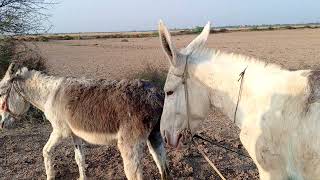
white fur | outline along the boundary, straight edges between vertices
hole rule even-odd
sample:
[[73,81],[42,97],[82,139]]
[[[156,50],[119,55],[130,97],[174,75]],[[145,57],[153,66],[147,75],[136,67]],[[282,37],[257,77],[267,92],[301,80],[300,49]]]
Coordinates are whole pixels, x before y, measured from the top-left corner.
[[[320,100],[309,105],[307,99],[310,94],[308,83],[309,70],[297,71],[286,71],[275,65],[268,65],[255,59],[239,55],[224,53],[205,48],[202,41],[210,33],[204,32],[191,44],[200,44],[197,46],[193,45],[179,52],[172,48],[176,57],[171,57],[170,63],[174,58],[176,63],[171,63],[164,91],[174,91],[172,95],[166,96],[161,124],[161,132],[166,131],[174,139],[177,134],[187,128],[186,107],[183,84],[181,82],[185,61],[188,60],[188,72],[189,76],[187,81],[189,94],[190,117],[191,129],[194,132],[201,122],[207,115],[209,109],[212,105],[219,108],[233,121],[240,85],[239,74],[247,67],[243,82],[243,89],[235,123],[241,128],[240,137],[241,141],[259,169],[260,179],[316,179],[320,177]],[[160,35],[166,35],[161,44],[165,47],[168,42],[174,47],[168,32],[160,32]],[[164,24],[160,23],[159,31],[166,31]],[[166,49],[166,53],[171,52]]]

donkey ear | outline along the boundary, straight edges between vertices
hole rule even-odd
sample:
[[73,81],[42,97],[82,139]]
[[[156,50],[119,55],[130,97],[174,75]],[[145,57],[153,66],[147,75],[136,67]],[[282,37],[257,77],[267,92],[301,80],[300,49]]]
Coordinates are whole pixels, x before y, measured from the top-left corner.
[[14,69],[15,64],[13,63],[11,63],[8,68],[5,74],[4,78],[5,78],[9,79],[13,76],[14,72],[15,67]]
[[185,48],[186,54],[190,54],[191,53],[196,49],[204,46],[204,44],[205,44],[210,33],[210,23],[209,21],[203,29],[200,35],[199,35]]
[[159,25],[159,35],[162,47],[169,60],[171,64],[172,65],[176,65],[177,57],[177,51],[175,47],[172,42],[171,37],[171,36],[168,30],[162,21],[163,20],[160,20]]

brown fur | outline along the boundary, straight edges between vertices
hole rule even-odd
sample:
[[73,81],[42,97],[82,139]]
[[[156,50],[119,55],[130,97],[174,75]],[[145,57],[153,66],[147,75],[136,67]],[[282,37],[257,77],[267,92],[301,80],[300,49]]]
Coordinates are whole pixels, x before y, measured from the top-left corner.
[[82,81],[74,79],[66,79],[62,90],[64,95],[63,104],[62,108],[68,111],[69,116],[67,120],[70,126],[78,130],[82,130],[87,132],[108,133],[114,133],[118,132],[120,128],[128,128],[139,129],[139,132],[147,132],[143,129],[151,130],[160,118],[162,112],[163,96],[155,91],[155,87],[146,81],[136,80],[129,81],[127,80],[120,81],[92,80],[88,80]]
[[30,71],[24,67],[13,76],[9,73],[11,70],[10,67],[4,79],[0,83],[0,89],[6,89],[13,81],[18,88],[20,93],[14,89],[10,102],[10,106],[18,107],[14,111],[22,112],[29,103],[33,104],[38,108],[43,111],[46,117],[51,123],[53,130],[48,141],[43,149],[44,162],[46,171],[47,179],[53,179],[55,174],[52,162],[52,151],[57,144],[67,137],[73,137],[75,148],[75,159],[79,169],[79,179],[86,180],[85,169],[85,159],[81,141],[84,140],[90,143],[104,145],[109,144],[111,140],[116,140],[123,160],[125,173],[128,179],[142,179],[141,156],[145,144],[147,144],[150,152],[160,172],[162,179],[167,179],[168,175],[164,145],[160,132],[159,125],[164,100],[162,91],[157,91],[155,87],[149,82],[138,80],[109,81],[105,80],[91,80],[48,76],[37,71]]
[[313,102],[320,101],[320,70],[314,70],[316,71],[311,71],[310,76],[309,74],[308,81],[310,90],[310,94],[308,98],[308,104],[315,103]]

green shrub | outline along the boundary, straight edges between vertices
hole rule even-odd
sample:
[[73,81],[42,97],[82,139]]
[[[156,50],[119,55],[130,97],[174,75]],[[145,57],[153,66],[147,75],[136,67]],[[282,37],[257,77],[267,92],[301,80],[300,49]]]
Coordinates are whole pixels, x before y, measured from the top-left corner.
[[75,38],[69,35],[65,35],[64,37],[63,35],[63,40],[73,40]]
[[192,31],[195,33],[201,33],[203,31],[204,27],[198,26],[196,26]]

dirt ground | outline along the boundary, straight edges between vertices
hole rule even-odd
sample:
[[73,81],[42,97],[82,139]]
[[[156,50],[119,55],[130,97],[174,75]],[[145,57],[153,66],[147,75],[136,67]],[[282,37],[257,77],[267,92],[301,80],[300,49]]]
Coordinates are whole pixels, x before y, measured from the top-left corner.
[[[118,79],[130,77],[147,66],[151,66],[165,70],[168,64],[162,51],[158,38],[133,38],[121,43],[121,39],[77,40],[41,42],[37,43],[43,54],[48,60],[49,74],[94,78]],[[258,58],[270,63],[275,63],[289,69],[320,69],[320,29],[301,29],[297,30],[287,30],[256,32],[236,32],[210,35],[207,46],[225,51],[244,54]],[[0,179],[45,179],[45,173],[42,155],[42,149],[51,131],[51,125],[46,121],[38,124],[26,122],[20,123],[19,128],[9,131],[0,131]],[[104,146],[87,145],[86,150],[87,176],[91,179],[125,179],[121,157],[114,145]],[[170,172],[174,179],[220,179],[193,146],[189,149],[177,152],[168,148]],[[199,147],[203,149],[221,172],[229,179],[258,179],[258,173],[252,160],[229,152],[222,148],[205,143],[199,142]],[[217,110],[213,110],[203,124],[203,127],[199,133],[208,137],[221,145],[246,153],[238,138],[239,129],[227,118]],[[79,176],[73,153],[73,147],[69,138],[56,148],[53,156],[58,179],[75,179]],[[150,155],[146,152],[144,160],[144,174],[147,179],[159,179],[159,173]],[[182,47],[188,44],[195,36],[190,34],[185,36],[177,36],[173,38],[178,47]]]

